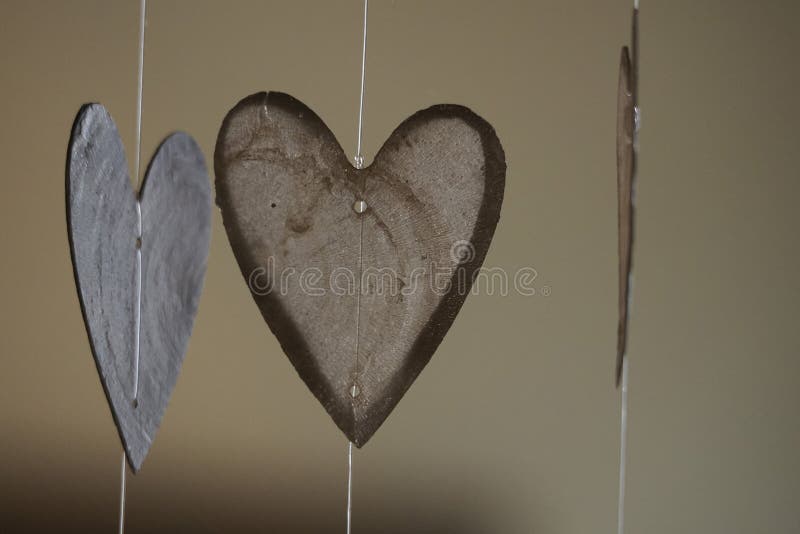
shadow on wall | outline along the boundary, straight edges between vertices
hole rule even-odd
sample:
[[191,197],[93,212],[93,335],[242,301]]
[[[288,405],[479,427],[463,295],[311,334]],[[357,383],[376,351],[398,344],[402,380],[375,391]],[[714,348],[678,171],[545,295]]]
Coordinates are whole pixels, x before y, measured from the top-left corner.
[[[341,533],[345,531],[345,493],[342,487],[340,505],[338,497],[323,493],[329,491],[311,487],[271,487],[268,495],[260,494],[249,484],[213,484],[187,490],[187,481],[179,479],[170,487],[161,486],[157,493],[143,494],[140,488],[129,487],[125,533],[171,534],[190,533],[195,534],[262,533],[277,532],[307,534]],[[392,481],[373,495],[354,496],[353,532],[391,534],[432,534],[436,533],[473,534],[490,532],[498,511],[492,507],[496,503],[485,490],[477,488],[475,481],[449,480],[445,486],[412,487],[407,482],[392,486]],[[89,484],[82,480],[26,480],[18,485],[7,479],[2,492],[1,531],[15,534],[49,532],[93,534],[117,532],[118,494]],[[41,491],[33,492],[31,486],[38,486]]]

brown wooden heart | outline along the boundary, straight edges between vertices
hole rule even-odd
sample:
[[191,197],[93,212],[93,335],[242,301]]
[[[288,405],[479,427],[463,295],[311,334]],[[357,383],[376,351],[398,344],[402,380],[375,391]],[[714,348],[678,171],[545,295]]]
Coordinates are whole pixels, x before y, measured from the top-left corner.
[[626,46],[622,47],[620,61],[617,100],[617,175],[618,197],[618,237],[619,273],[617,348],[616,371],[615,377],[617,388],[621,384],[627,348],[629,313],[631,294],[632,252],[634,228],[634,214],[633,195],[637,161],[636,146],[636,120],[638,73],[638,9],[634,9],[632,20],[632,36],[630,49]]
[[498,221],[504,191],[506,163],[503,150],[492,126],[467,108],[453,105],[438,105],[416,113],[394,131],[368,168],[354,169],[329,128],[309,108],[287,94],[272,92],[247,96],[228,113],[222,125],[215,150],[217,200],[232,248],[260,311],[298,373],[346,436],[359,447],[365,444],[390,413],[428,361],[453,322],[484,259]]

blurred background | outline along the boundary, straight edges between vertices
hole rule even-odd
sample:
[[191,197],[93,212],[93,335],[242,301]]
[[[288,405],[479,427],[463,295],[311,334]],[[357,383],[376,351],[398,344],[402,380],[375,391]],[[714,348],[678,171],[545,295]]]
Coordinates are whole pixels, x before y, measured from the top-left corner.
[[[617,297],[615,131],[619,47],[629,42],[630,2],[585,0],[510,2],[373,0],[370,4],[364,144],[367,163],[397,124],[422,107],[445,102],[467,105],[495,126],[509,162],[506,199],[486,267],[537,269],[536,295],[471,295],[434,358],[374,438],[354,455],[353,533],[616,533],[620,395],[613,385]],[[791,1],[641,2],[641,144],[632,321],[627,533],[794,533],[800,531],[800,366],[798,214],[798,4]],[[82,103],[98,100],[108,108],[119,126],[132,166],[135,134],[138,10],[137,0],[1,0],[0,5],[0,229],[0,325],[0,532],[116,532],[121,448],[89,349],[73,279],[65,226],[64,165],[71,124]],[[298,377],[262,320],[240,275],[215,206],[209,267],[193,337],[166,416],[141,473],[128,479],[126,524],[129,533],[344,532],[348,443]],[[360,65],[362,2],[149,0],[146,46],[142,154],[145,163],[168,132],[183,129],[197,138],[210,164],[221,119],[240,98],[261,90],[287,91],[317,111],[351,156],[355,152]]]

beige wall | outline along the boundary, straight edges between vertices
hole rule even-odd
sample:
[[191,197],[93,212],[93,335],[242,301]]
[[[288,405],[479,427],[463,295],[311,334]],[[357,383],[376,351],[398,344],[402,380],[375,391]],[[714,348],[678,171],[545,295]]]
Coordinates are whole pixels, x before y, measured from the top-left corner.
[[[487,265],[511,270],[532,265],[550,296],[471,296],[433,360],[373,440],[354,457],[354,532],[605,533],[615,532],[618,449],[618,394],[612,385],[616,316],[615,91],[619,48],[628,38],[629,2],[595,0],[507,2],[373,0],[371,11],[364,141],[368,161],[394,127],[414,111],[440,101],[466,104],[495,125],[508,157],[506,201]],[[632,338],[628,533],[792,533],[800,531],[800,394],[798,250],[798,6],[797,2],[643,1],[641,21],[641,103],[643,110]],[[72,276],[65,229],[64,164],[70,125],[82,102],[101,101],[112,111],[130,155],[134,144],[137,1],[3,1],[0,5],[0,128],[2,272],[0,279],[0,531],[112,532],[116,525],[120,447],[87,344]],[[128,484],[128,532],[343,532],[347,443],[290,367],[247,294],[215,208],[210,264],[194,336],[166,417],[143,471]],[[351,155],[355,148],[360,36],[360,2],[150,0],[145,73],[143,159],[174,128],[195,135],[210,161],[221,117],[242,97],[265,88],[287,91],[318,111]]]

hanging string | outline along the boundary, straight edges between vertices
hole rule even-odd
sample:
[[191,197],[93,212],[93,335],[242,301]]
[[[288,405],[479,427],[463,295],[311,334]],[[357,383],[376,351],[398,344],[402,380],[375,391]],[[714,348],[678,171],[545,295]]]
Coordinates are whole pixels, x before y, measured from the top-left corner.
[[[357,169],[363,169],[362,139],[363,135],[363,120],[365,85],[365,74],[367,35],[368,0],[364,0],[363,18],[360,84],[357,142],[356,154],[354,158],[354,164]],[[346,533],[351,534],[352,502],[352,480],[353,442],[348,442],[348,449],[347,507],[346,518]],[[356,305],[356,332],[355,355],[356,373],[358,366],[358,359],[360,332],[360,320],[361,286],[359,282]],[[360,227],[359,254],[359,280],[361,277],[363,254],[363,238],[364,218],[361,216]],[[356,202],[360,207],[356,208],[357,213],[362,214],[366,206],[362,199]],[[358,394],[358,386],[354,383],[351,388],[351,395],[354,399]]]
[[618,518],[618,534],[624,534],[625,495],[626,485],[627,434],[628,391],[628,367],[629,361],[627,357],[623,359],[622,368],[621,393],[620,453],[619,476]]
[[123,534],[124,532],[125,501],[126,487],[126,472],[127,468],[126,461],[126,455],[123,449],[121,463],[121,478],[120,501],[119,524],[119,529],[118,527],[119,534]]
[[136,128],[136,142],[135,165],[134,169],[136,182],[138,185],[140,178],[139,174],[140,170],[141,139],[143,88],[144,61],[145,39],[146,13],[146,0],[140,0],[140,11],[138,45],[138,66],[137,89]]
[[[622,365],[620,418],[620,453],[619,476],[618,513],[618,534],[624,534],[625,505],[626,489],[627,439],[628,417],[629,357],[624,353]],[[632,25],[631,59],[632,69],[632,89],[634,105],[634,129],[633,136],[634,162],[633,166],[631,200],[633,204],[635,195],[635,183],[637,171],[636,157],[638,153],[638,134],[640,123],[640,112],[638,104],[639,29],[638,31],[638,22],[639,0],[634,0],[634,7]],[[629,315],[632,308],[632,271],[629,275],[628,307]]]
[[362,146],[363,120],[365,85],[365,65],[366,59],[367,37],[368,0],[365,0],[363,14],[363,35],[361,61],[361,79],[359,105],[358,127],[357,142],[357,149],[355,159],[355,166],[360,169],[363,165]]
[[[133,404],[135,409],[138,405],[141,317],[142,267],[141,247],[142,229],[142,216],[140,199],[137,193],[136,208],[137,221],[136,236],[136,250],[135,263],[136,267],[135,300],[134,316],[135,328],[133,354],[134,377],[133,390]],[[140,0],[140,10],[138,44],[137,104],[136,111],[136,144],[134,166],[134,175],[137,188],[140,180],[141,137],[142,119],[143,84],[145,37],[146,15],[146,0]],[[121,476],[120,499],[119,524],[118,530],[119,534],[124,534],[126,495],[126,484],[127,464],[125,451],[123,449],[121,463]]]
[[[137,194],[136,210],[137,214],[136,268],[137,276],[136,292],[135,325],[134,368],[134,407],[138,406],[140,347],[141,313],[141,295],[142,283],[141,262],[142,216],[140,199]],[[146,0],[140,0],[139,40],[138,59],[136,127],[135,181],[140,184],[141,139],[142,121],[143,93],[144,56],[145,44],[146,12]]]
[[139,374],[140,352],[141,312],[142,270],[142,257],[141,250],[142,228],[142,215],[140,202],[137,200],[136,205],[137,223],[136,244],[136,286],[134,316],[135,325],[134,336],[134,371],[133,404],[134,408],[138,407]]
[[347,502],[347,515],[346,530],[347,534],[350,534],[351,530],[351,517],[352,509],[351,505],[352,495],[352,461],[353,443],[349,441],[348,446],[348,479]]
[[[146,0],[140,0],[140,9],[138,55],[137,97],[136,118],[136,147],[134,171],[136,184],[140,183],[141,140],[142,120],[143,86],[145,40],[146,14]],[[141,249],[142,227],[142,217],[140,199],[137,194],[136,208],[137,214],[137,235],[136,248],[137,280],[135,322],[134,371],[134,389],[133,393],[135,406],[138,398],[139,378],[139,361],[140,353],[139,349],[141,318]]]

